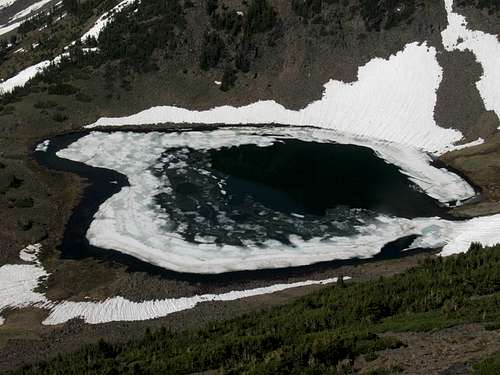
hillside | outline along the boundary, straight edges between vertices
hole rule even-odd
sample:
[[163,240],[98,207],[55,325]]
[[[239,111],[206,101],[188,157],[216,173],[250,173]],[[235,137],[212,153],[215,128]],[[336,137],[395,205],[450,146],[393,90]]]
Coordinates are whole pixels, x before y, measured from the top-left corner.
[[[496,326],[497,284],[495,275],[498,247],[483,249],[477,245],[468,254],[444,260],[433,255],[460,253],[479,240],[485,245],[497,244],[500,207],[500,76],[497,67],[500,56],[500,5],[498,0],[241,0],[53,1],[0,1],[0,280],[7,277],[23,293],[0,300],[0,370],[8,370],[70,351],[75,353],[30,372],[95,371],[166,371],[182,373],[210,370],[237,373],[335,372],[342,363],[360,369],[421,367],[421,373],[445,370],[455,363],[462,372],[499,350]],[[106,219],[129,213],[139,225],[125,227],[144,243],[166,245],[171,232],[158,239],[140,226],[148,221],[133,210],[148,203],[140,193],[127,195],[107,217],[95,207],[110,201],[96,190],[105,185],[116,193],[125,186],[149,182],[142,157],[159,158],[167,145],[205,150],[210,143],[225,145],[225,126],[248,126],[256,134],[312,126],[311,134],[296,130],[306,140],[318,140],[330,131],[335,142],[368,147],[385,162],[395,166],[421,190],[440,203],[444,216],[423,221],[393,220],[394,227],[375,227],[358,243],[355,259],[331,257],[323,243],[305,248],[303,260],[294,261],[294,249],[281,252],[280,262],[249,253],[225,253],[226,269],[208,251],[184,255],[193,249],[181,246],[158,261],[147,250],[135,257],[131,249],[106,246],[105,236],[119,233]],[[71,253],[65,244],[75,211],[96,217],[91,235],[97,247],[85,254]],[[41,153],[57,145],[59,153],[76,162],[72,171],[43,165]],[[421,361],[408,359],[413,350],[423,356],[455,340],[454,350]],[[353,281],[308,295],[343,276],[350,276]],[[247,135],[229,128],[230,141],[236,144]],[[38,249],[35,256],[25,260],[29,243]],[[385,246],[395,244],[404,249],[396,256]],[[321,355],[336,350],[340,354],[329,362]],[[90,352],[98,358],[94,364],[83,363]],[[125,344],[128,339],[140,339],[148,326],[148,337]],[[216,134],[198,139],[196,131]],[[30,272],[11,276],[16,267]],[[169,353],[165,361],[158,359],[161,350]],[[112,176],[89,168],[112,170]],[[184,257],[182,262],[169,262],[173,256]],[[455,354],[472,350],[466,359]],[[257,311],[292,302],[263,313]],[[425,342],[433,343],[428,351],[421,348]],[[193,130],[192,141],[182,131]],[[406,272],[427,257],[426,263]],[[231,323],[212,323],[229,318]],[[410,226],[412,233],[398,231]],[[446,240],[437,242],[435,232]]]
[[[414,371],[421,365],[420,374],[427,367],[433,373],[459,373],[472,369],[474,374],[496,374],[500,369],[497,356],[495,365],[477,364],[479,358],[487,357],[499,349],[498,339],[499,267],[500,247],[486,248],[475,245],[465,254],[443,259],[429,259],[415,268],[399,275],[365,283],[345,283],[313,293],[290,304],[261,313],[248,315],[228,322],[211,324],[201,330],[175,333],[163,328],[153,332],[148,330],[142,340],[116,345],[102,341],[74,354],[60,357],[52,362],[24,368],[17,373],[26,374],[46,374],[79,373],[98,374],[121,373],[154,373],[183,374],[214,370],[213,374],[304,374],[345,374],[349,373],[384,374]],[[426,351],[441,351],[439,355],[435,352],[434,367],[409,353],[418,349],[413,346],[425,343],[425,333],[445,331],[453,327],[465,327],[472,324],[482,337],[480,345],[477,341],[467,349],[459,348],[462,356],[451,359],[449,353],[436,342]],[[410,340],[412,334],[422,338]]]

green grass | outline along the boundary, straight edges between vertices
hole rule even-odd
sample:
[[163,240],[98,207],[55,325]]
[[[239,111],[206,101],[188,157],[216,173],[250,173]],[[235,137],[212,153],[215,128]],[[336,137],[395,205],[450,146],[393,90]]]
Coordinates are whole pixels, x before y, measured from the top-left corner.
[[488,358],[473,366],[472,375],[496,375],[500,374],[500,353],[498,353]]
[[[211,324],[200,330],[172,333],[164,329],[154,332],[147,332],[143,339],[121,344],[110,344],[102,342],[75,353],[62,356],[51,362],[24,368],[20,373],[33,374],[53,374],[74,373],[101,374],[118,373],[122,374],[143,373],[181,374],[216,369],[228,374],[335,374],[337,368],[363,354],[373,359],[380,350],[398,348],[406,344],[389,335],[391,331],[425,331],[442,329],[458,324],[476,322],[487,324],[498,322],[500,309],[500,246],[487,248],[474,244],[468,253],[445,258],[430,258],[420,265],[401,274],[373,281],[344,284],[326,288],[289,304],[229,321]],[[492,360],[477,368],[495,368],[497,361]]]

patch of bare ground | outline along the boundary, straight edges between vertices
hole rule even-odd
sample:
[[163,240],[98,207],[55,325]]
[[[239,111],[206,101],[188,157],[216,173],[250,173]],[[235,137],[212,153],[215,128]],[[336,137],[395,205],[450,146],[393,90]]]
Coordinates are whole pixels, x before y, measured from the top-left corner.
[[479,30],[495,35],[500,39],[500,12],[493,9],[485,8],[482,9],[477,5],[481,2],[477,0],[458,0],[454,6],[454,10],[465,16],[468,23],[468,27],[472,29]]
[[500,199],[500,135],[497,133],[489,139],[488,143],[474,147],[464,149],[445,154],[441,158],[444,162],[460,171],[470,179],[470,181],[481,189],[481,199],[474,203],[469,204],[453,209],[453,213],[462,217],[469,217],[486,215],[498,212]]
[[498,330],[489,331],[477,324],[466,324],[429,332],[389,332],[385,335],[396,337],[406,344],[405,347],[377,352],[377,358],[369,362],[364,358],[358,358],[355,362],[356,373],[365,373],[377,369],[393,369],[393,373],[399,373],[416,375],[433,374],[450,375],[469,374],[472,365],[487,357],[500,351],[500,334]]
[[434,112],[435,119],[438,125],[445,128],[460,129],[466,140],[473,141],[480,137],[487,140],[496,133],[499,122],[497,115],[492,111],[487,111],[476,85],[483,73],[481,65],[477,62],[473,53],[469,51],[455,51],[451,52],[444,52],[437,55],[438,61],[443,70],[443,77],[437,92],[437,100]]

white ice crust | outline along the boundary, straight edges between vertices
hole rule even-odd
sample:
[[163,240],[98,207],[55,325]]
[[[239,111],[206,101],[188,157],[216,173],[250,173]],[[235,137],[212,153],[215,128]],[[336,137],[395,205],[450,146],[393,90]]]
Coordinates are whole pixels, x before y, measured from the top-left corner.
[[291,235],[292,246],[269,240],[264,248],[248,246],[242,247],[210,243],[196,244],[184,240],[181,235],[167,230],[169,217],[156,207],[153,198],[163,182],[150,172],[163,151],[170,147],[186,147],[205,149],[251,143],[264,147],[273,143],[277,137],[294,138],[310,141],[355,144],[372,148],[379,156],[396,165],[426,193],[443,201],[466,199],[474,194],[472,188],[456,175],[446,170],[432,167],[428,156],[412,148],[391,143],[347,136],[331,131],[314,128],[249,128],[237,127],[205,132],[192,131],[188,132],[162,133],[155,132],[143,133],[121,132],[110,133],[92,132],[56,154],[60,157],[85,163],[92,166],[113,169],[127,176],[130,184],[101,205],[93,220],[87,233],[90,244],[103,248],[117,250],[162,267],[181,272],[206,273],[217,273],[240,270],[297,266],[338,259],[346,259],[354,257],[367,258],[376,255],[385,244],[403,236],[414,234],[421,235],[420,244],[429,247],[437,247],[453,243],[453,251],[465,251],[471,242],[456,242],[458,223],[436,218],[422,218],[412,220],[382,216],[369,225],[357,228],[360,234],[349,237],[334,237],[327,240],[313,239],[305,241]]
[[[214,294],[195,295],[190,297],[171,298],[134,302],[120,296],[107,299],[103,301],[86,301],[82,302],[66,301],[49,301],[44,294],[34,291],[48,275],[37,258],[41,247],[40,243],[26,247],[21,251],[20,256],[21,260],[30,264],[12,265],[5,265],[0,268],[0,313],[12,309],[18,309],[32,306],[43,309],[49,310],[49,315],[42,323],[46,325],[62,324],[72,319],[79,318],[90,324],[105,323],[115,321],[135,321],[153,319],[163,317],[173,313],[193,308],[200,303],[213,301],[231,301],[260,295],[273,293],[293,288],[315,285],[324,285],[336,282],[338,278],[332,278],[321,280],[309,280],[285,284],[276,284],[265,287]],[[6,321],[0,315],[0,326]]]

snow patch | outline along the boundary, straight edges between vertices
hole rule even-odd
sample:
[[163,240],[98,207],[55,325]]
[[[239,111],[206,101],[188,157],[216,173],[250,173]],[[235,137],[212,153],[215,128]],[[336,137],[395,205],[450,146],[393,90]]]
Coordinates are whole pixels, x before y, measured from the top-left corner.
[[0,83],[0,94],[11,92],[14,88],[18,87],[22,87],[31,79],[50,65],[51,61],[45,60],[37,64],[29,67],[23,70],[16,75],[9,79],[5,81]]
[[102,14],[99,18],[94,24],[81,38],[82,42],[86,41],[89,37],[94,37],[92,38],[98,39],[100,33],[113,18],[116,13],[121,11],[122,9],[131,4],[136,0],[123,0],[112,9]]
[[486,246],[492,246],[500,243],[500,215],[492,215],[494,216],[479,217],[471,219],[465,222],[459,222],[456,226],[453,237],[443,248],[441,255],[445,256],[457,253],[461,253],[467,251],[471,243],[478,242]]
[[7,25],[1,25],[0,28],[0,35],[6,34],[13,30],[17,29],[19,27],[22,22],[20,21]]
[[[293,288],[314,285],[324,285],[336,282],[338,278],[331,278],[323,280],[311,280],[286,284],[275,284],[268,287],[264,287],[240,291],[231,291],[227,293],[219,294],[214,294],[196,295],[192,297],[186,297],[138,302],[133,302],[121,297],[114,297],[101,302],[78,302],[66,301],[59,304],[53,308],[50,314],[43,324],[48,325],[62,324],[73,318],[82,318],[86,323],[95,324],[116,321],[132,321],[153,319],[163,317],[173,313],[191,309],[200,303],[205,302],[232,301],[265,294],[269,294]],[[349,277],[344,277],[344,279],[349,279]]]
[[449,51],[457,50],[461,51],[468,50],[473,53],[483,69],[483,73],[476,85],[483,100],[486,109],[494,111],[500,119],[500,43],[495,35],[490,34],[480,31],[468,29],[465,17],[453,11],[453,0],[445,0],[445,5],[447,13],[448,25],[446,29],[441,32],[444,48]]
[[[119,296],[96,302],[80,302],[68,301],[56,302],[50,301],[42,294],[34,291],[38,286],[42,279],[48,276],[38,259],[41,248],[40,244],[26,246],[20,253],[20,259],[29,264],[17,265],[5,265],[0,268],[0,313],[6,310],[24,308],[32,306],[48,310],[50,314],[42,323],[46,325],[61,324],[75,318],[82,318],[86,323],[95,324],[116,321],[138,321],[163,317],[173,313],[193,308],[201,302],[231,301],[265,294],[269,294],[289,289],[312,285],[323,285],[336,282],[338,278],[333,278],[321,280],[313,280],[284,284],[277,284],[259,288],[216,294],[195,295],[191,297],[171,298],[156,300],[148,300],[141,302],[133,302]],[[4,324],[5,319],[0,315],[0,325]]]
[[[41,266],[38,260],[38,254],[41,248],[40,244],[26,246],[20,253],[20,259],[28,264],[4,265],[0,267],[0,313],[9,309],[22,308],[34,306],[45,308],[51,305],[43,294],[33,291],[36,289],[43,278],[49,275]],[[5,320],[0,316],[0,324]]]
[[449,149],[453,143],[460,140],[462,136],[458,130],[440,128],[435,122],[433,110],[436,102],[436,93],[442,78],[442,70],[436,59],[436,50],[425,43],[412,43],[405,46],[404,50],[392,55],[389,59],[375,58],[358,69],[358,81],[351,83],[331,80],[326,84],[322,99],[316,101],[297,111],[287,109],[274,101],[259,101],[243,107],[222,106],[203,111],[189,110],[173,106],[160,106],[151,108],[130,116],[114,118],[102,118],[86,127],[152,124],[165,122],[186,123],[266,124],[271,123],[304,126],[314,126],[330,129],[360,137],[389,141],[422,149],[429,152],[442,153]]
[[10,6],[16,2],[18,0],[0,0],[0,10],[4,8],[6,8]]
[[15,21],[20,19],[25,18],[38,10],[53,0],[40,0],[42,1],[38,1],[12,16],[9,21]]

